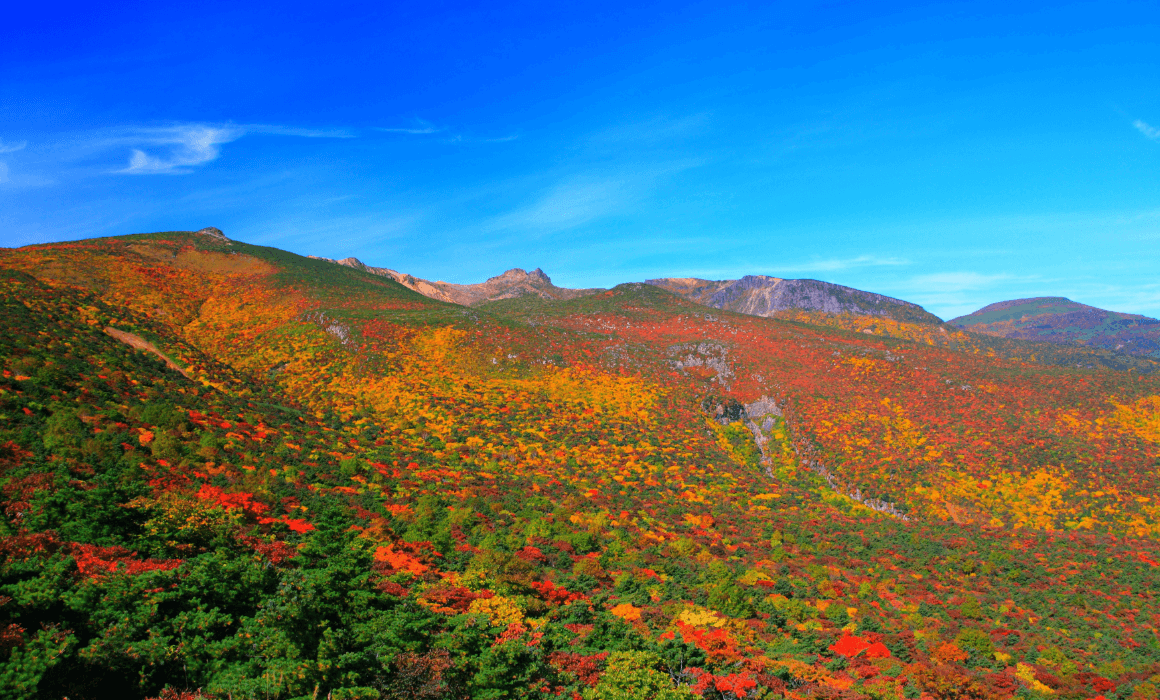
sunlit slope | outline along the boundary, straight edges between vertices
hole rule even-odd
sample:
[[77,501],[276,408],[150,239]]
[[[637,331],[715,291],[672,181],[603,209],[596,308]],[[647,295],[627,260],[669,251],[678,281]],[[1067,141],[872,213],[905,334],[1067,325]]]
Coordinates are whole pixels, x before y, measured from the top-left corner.
[[[846,318],[871,334],[760,319],[693,306],[660,292],[625,285],[605,294],[574,301],[545,303],[530,299],[499,302],[484,307],[528,321],[598,335],[637,364],[647,357],[657,367],[699,378],[705,390],[725,391],[746,402],[768,394],[786,406],[800,454],[839,476],[848,487],[894,503],[921,517],[975,522],[990,526],[1056,529],[1095,528],[1144,536],[1159,535],[1155,498],[1158,446],[1148,426],[1156,423],[1157,379],[1123,372],[1066,369],[953,350],[925,338],[883,338],[884,322],[896,332],[914,327],[883,320]],[[923,332],[936,337],[944,334],[928,325]]]
[[[2,291],[0,430],[4,560],[0,572],[6,662],[43,685],[30,697],[151,697],[168,685],[228,697],[558,697],[599,688],[611,651],[656,653],[662,677],[704,697],[1008,697],[1031,691],[1086,698],[1113,688],[1127,694],[1158,671],[1155,621],[1136,612],[1153,605],[1160,552],[1147,520],[1157,426],[1154,380],[1107,372],[1066,371],[997,360],[907,341],[711,310],[640,284],[562,303],[514,299],[470,309],[426,300],[380,278],[268,249],[160,233],[165,253],[148,258],[121,239],[4,252],[0,264],[41,277],[7,274]],[[765,464],[744,424],[721,425],[701,412],[707,397],[776,398],[787,420],[770,415]],[[835,492],[810,468],[824,463],[842,491],[862,490],[899,504],[910,521],[880,515]],[[146,340],[185,371],[104,332],[107,327]]]
[[109,238],[0,251],[0,264],[29,273],[48,283],[89,290],[107,303],[136,311],[211,355],[243,371],[275,374],[310,395],[331,363],[351,361],[352,353],[340,351],[344,343],[350,343],[349,326],[390,313],[421,323],[441,323],[457,313],[457,307],[429,299],[389,279],[272,249],[185,232],[173,232]]
[[901,338],[962,352],[1022,362],[1081,369],[1102,368],[1146,374],[1160,369],[1160,363],[1154,359],[1128,353],[1124,351],[1099,347],[1072,345],[997,336],[957,327],[949,323],[937,325],[901,322],[888,319],[847,314],[828,314],[819,312],[787,311],[777,314],[777,318],[891,338]]
[[[1148,437],[1157,380],[1116,372],[1066,370],[953,351],[945,347],[863,333],[848,333],[707,309],[650,285],[634,284],[564,302],[525,297],[485,304],[477,311],[430,300],[388,279],[275,250],[191,234],[156,234],[32,248],[6,254],[11,264],[52,280],[93,288],[105,300],[144,312],[217,360],[270,380],[308,405],[338,406],[349,414],[369,410],[411,413],[430,405],[459,405],[468,377],[481,376],[516,388],[521,381],[563,381],[562,397],[589,387],[584,372],[627,372],[648,381],[677,386],[686,393],[717,391],[747,402],[766,394],[785,406],[800,455],[835,474],[847,488],[889,502],[920,517],[976,522],[996,527],[1089,528],[1141,536],[1158,534],[1155,507],[1157,443]],[[402,341],[417,350],[404,361],[397,348]],[[876,318],[875,322],[905,330],[913,326]],[[947,335],[927,325],[927,334]]]
[[[274,249],[185,232],[172,232],[126,236],[12,249],[0,249],[0,262],[6,267],[25,271],[50,284],[67,285],[90,290],[106,301],[134,309],[178,329],[194,321],[228,315],[242,307],[271,320],[325,307],[360,309],[432,309],[447,306],[422,296],[389,279]],[[248,325],[262,327],[258,319],[247,318]]]
[[[716,391],[747,402],[768,395],[785,407],[800,455],[837,476],[847,488],[894,504],[920,517],[969,521],[996,527],[1088,528],[1141,536],[1160,535],[1155,502],[1157,445],[1147,427],[1155,421],[1156,380],[1130,373],[1066,370],[953,351],[949,348],[864,333],[849,333],[707,309],[650,285],[634,284],[564,302],[525,297],[485,304],[477,311],[430,300],[388,279],[283,252],[191,234],[155,234],[6,252],[7,263],[53,281],[80,285],[169,326],[177,336],[237,370],[265,377],[307,405],[335,406],[349,414],[367,410],[409,413],[462,403],[473,376],[504,383],[502,391],[522,391],[520,382],[560,383],[560,397],[602,386],[585,373],[622,373],[691,394]],[[648,397],[647,390],[625,389],[625,397]],[[409,343],[414,355],[399,354],[400,343]],[[438,420],[449,426],[458,419],[445,415]]]
[[[396,419],[391,447],[405,459],[425,461],[458,455],[480,464],[520,461],[575,471],[569,478],[585,490],[611,485],[577,462],[620,459],[618,449],[585,437],[586,445],[558,454],[559,431],[612,436],[628,430],[642,446],[632,462],[675,452],[674,443],[694,447],[699,435],[709,450],[718,449],[695,414],[696,401],[688,391],[671,396],[643,379],[610,374],[599,366],[604,347],[568,336],[542,334],[423,297],[389,281],[333,265],[236,243],[225,246],[188,234],[161,235],[35,250],[16,257],[18,266],[41,274],[50,281],[86,285],[111,305],[129,298],[131,307],[170,327],[173,335],[158,342],[165,348],[177,337],[321,413],[333,409],[348,417]],[[669,458],[672,474],[690,473],[694,449]],[[182,301],[200,301],[195,318],[172,322]],[[152,260],[142,260],[140,238],[168,251],[175,263],[151,248]],[[686,490],[680,480],[665,479],[676,494]],[[186,261],[207,259],[214,264],[193,265]],[[85,270],[69,277],[64,270]]]

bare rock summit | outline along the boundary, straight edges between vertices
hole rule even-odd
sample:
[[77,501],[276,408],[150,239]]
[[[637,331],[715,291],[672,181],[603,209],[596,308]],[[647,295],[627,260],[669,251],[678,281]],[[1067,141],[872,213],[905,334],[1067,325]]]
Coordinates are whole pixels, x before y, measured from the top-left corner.
[[227,243],[229,240],[220,229],[213,227],[207,227],[195,232],[197,234],[204,235]]

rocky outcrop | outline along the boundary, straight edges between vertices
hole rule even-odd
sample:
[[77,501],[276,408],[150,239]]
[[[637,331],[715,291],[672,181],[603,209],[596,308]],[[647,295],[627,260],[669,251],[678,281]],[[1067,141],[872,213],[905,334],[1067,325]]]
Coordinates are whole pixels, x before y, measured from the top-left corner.
[[569,289],[555,286],[549,277],[539,268],[529,272],[519,268],[514,268],[478,284],[458,284],[439,281],[430,281],[390,269],[368,266],[353,257],[338,260],[309,256],[315,259],[324,260],[373,274],[388,277],[413,290],[430,298],[466,306],[475,306],[487,302],[530,295],[551,300],[566,300],[595,293],[604,289]]
[[204,235],[218,240],[224,242],[229,242],[229,240],[220,229],[213,227],[207,227],[195,232],[197,234]]
[[851,314],[886,317],[905,322],[938,324],[941,320],[918,305],[897,299],[840,285],[810,279],[785,279],[760,275],[750,275],[737,280],[714,281],[695,278],[665,278],[646,280],[646,282],[703,305],[757,316],[770,317],[781,311],[797,309],[837,314]]

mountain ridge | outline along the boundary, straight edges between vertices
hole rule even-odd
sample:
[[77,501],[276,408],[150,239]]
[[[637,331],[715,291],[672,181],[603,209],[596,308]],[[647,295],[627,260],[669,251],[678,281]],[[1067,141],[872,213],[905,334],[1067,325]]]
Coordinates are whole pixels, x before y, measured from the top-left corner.
[[606,290],[602,289],[571,289],[556,286],[541,268],[529,272],[521,268],[512,268],[481,283],[471,284],[460,284],[428,280],[388,268],[368,266],[353,256],[339,260],[315,256],[307,256],[313,259],[323,260],[370,273],[391,278],[414,291],[437,300],[473,307],[486,302],[531,295],[545,299],[558,300],[571,299]]
[[[884,295],[812,279],[786,279],[760,275],[747,275],[736,280],[709,280],[697,278],[658,278],[645,280],[644,284],[657,287],[704,306],[770,318],[781,312],[791,310],[816,311],[831,314],[849,314],[881,317],[913,323],[938,324],[943,321],[916,304]],[[567,300],[606,291],[602,288],[572,289],[555,286],[540,267],[529,273],[521,268],[513,268],[478,284],[459,284],[428,280],[389,268],[369,266],[354,257],[335,259],[316,256],[307,256],[374,274],[389,277],[409,288],[433,299],[474,307],[484,303],[531,295],[547,300]]]
[[812,279],[788,279],[759,275],[747,275],[736,280],[711,280],[696,278],[664,278],[650,279],[646,282],[707,306],[770,318],[779,312],[796,309],[837,314],[850,314],[885,317],[900,321],[935,324],[942,323],[941,319],[914,303],[867,291]]
[[952,319],[948,323],[962,329],[998,337],[1106,349],[1130,355],[1160,357],[1160,321],[1142,315],[1111,311],[1079,303],[1064,297],[1034,297],[996,302],[969,314]]

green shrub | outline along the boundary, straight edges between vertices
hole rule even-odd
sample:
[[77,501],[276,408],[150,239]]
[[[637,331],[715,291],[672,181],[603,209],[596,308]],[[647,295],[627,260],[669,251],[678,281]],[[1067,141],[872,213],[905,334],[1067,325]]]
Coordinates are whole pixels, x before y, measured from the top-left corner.
[[661,671],[664,662],[658,655],[648,652],[615,652],[609,657],[606,668],[597,686],[584,692],[584,700],[675,700],[695,697],[687,687],[676,687],[666,672]]

